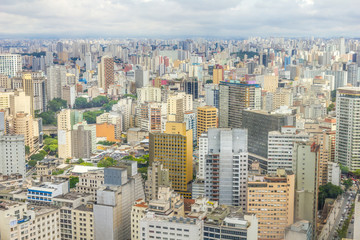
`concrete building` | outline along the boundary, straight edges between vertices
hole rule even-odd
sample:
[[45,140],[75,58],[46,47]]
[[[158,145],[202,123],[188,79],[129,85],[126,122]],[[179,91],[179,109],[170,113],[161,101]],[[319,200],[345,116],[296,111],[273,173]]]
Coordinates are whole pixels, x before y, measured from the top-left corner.
[[183,92],[177,92],[179,93],[169,95],[167,99],[167,104],[168,108],[167,109],[168,119],[166,120],[176,122],[180,122],[184,121],[184,113],[193,110],[193,102],[192,95],[188,94],[186,94]]
[[294,167],[293,167],[296,177],[295,181],[296,183],[295,196],[296,201],[295,208],[295,219],[300,219],[309,221],[312,226],[313,232],[313,236],[315,236],[316,229],[317,223],[317,214],[318,200],[319,184],[318,176],[319,166],[319,160],[320,156],[319,151],[319,145],[309,141],[310,142],[299,142],[295,143],[294,148]]
[[161,88],[159,88],[151,86],[144,86],[146,87],[138,88],[137,91],[137,98],[139,103],[152,102],[161,102]]
[[167,122],[166,127],[166,131],[163,133],[151,133],[149,137],[149,153],[150,163],[157,161],[161,162],[165,169],[169,169],[170,178],[173,189],[181,193],[185,197],[191,198],[191,193],[188,188],[188,184],[193,179],[193,163],[192,159],[193,149],[193,142],[192,138],[193,134],[191,130],[186,130],[186,123]]
[[76,186],[75,191],[81,193],[86,193],[91,195],[91,200],[96,202],[97,198],[96,199],[97,195],[96,192],[99,187],[104,184],[104,170],[94,170],[92,171],[88,171],[84,173],[82,173],[79,177],[79,181]]
[[209,128],[216,128],[217,126],[218,121],[217,114],[217,108],[210,106],[205,106],[201,107],[198,107],[197,110],[197,140],[198,140],[202,133],[206,132]]
[[357,195],[355,200],[354,217],[354,233],[353,235],[354,239],[360,239],[360,195]]
[[108,56],[103,56],[101,59],[101,61],[98,65],[98,87],[101,88],[107,93],[108,90],[110,86],[114,84],[114,59]]
[[301,220],[296,222],[290,226],[286,228],[285,235],[285,240],[312,240],[312,227],[309,221],[303,220]]
[[203,239],[203,221],[199,220],[200,219],[177,217],[169,217],[159,216],[152,212],[149,212],[144,218],[140,220],[140,225],[142,240],[150,239],[152,237],[155,239],[162,239],[174,237],[176,236],[176,239],[182,240],[186,240],[190,239],[199,240]]
[[279,169],[276,175],[260,176],[253,176],[249,179],[247,193],[248,198],[247,203],[247,210],[249,213],[256,214],[259,222],[258,226],[259,230],[259,239],[283,239],[284,237],[286,227],[294,223],[294,211],[295,203],[294,199],[295,195],[295,176],[292,172],[287,172],[283,169]]
[[237,206],[241,206],[245,211],[246,207],[247,172],[248,168],[247,137],[247,130],[241,129],[236,129],[212,128],[208,130],[207,137],[208,151],[205,157],[205,165],[204,169],[205,183],[205,195],[213,201],[217,201],[221,204]]
[[31,97],[26,95],[24,91],[21,89],[14,91],[14,94],[9,95],[10,101],[10,115],[16,116],[16,113],[21,112],[29,114],[33,114],[31,112]]
[[261,85],[262,90],[269,92],[274,92],[277,90],[278,86],[278,76],[266,75],[259,75],[261,76],[256,76],[256,83]]
[[135,103],[133,99],[129,97],[128,98],[124,98],[119,100],[118,103],[113,106],[111,113],[113,112],[118,115],[121,115],[122,117],[122,131],[127,131],[129,128],[134,127],[135,106]]
[[[96,153],[96,147],[97,143],[96,138],[96,125],[91,124],[87,124],[87,121],[79,122],[73,125],[72,129],[77,131],[80,126],[82,127],[84,131],[90,131],[90,139],[89,143],[83,143],[86,148],[90,148],[90,155]],[[80,144],[82,143],[78,143],[78,145]],[[80,151],[84,151],[86,150],[82,150]],[[86,151],[88,151],[87,149]]]
[[248,108],[253,109],[261,109],[261,89],[260,85],[256,84],[247,84],[233,81],[235,82],[220,82],[220,92],[219,115],[219,126],[222,127],[241,128],[243,123],[243,110]]
[[140,234],[141,231],[140,226],[140,220],[145,217],[148,209],[148,204],[142,199],[138,199],[132,207],[131,216],[131,240],[141,240],[142,238],[142,236]]
[[360,168],[360,152],[355,149],[360,149],[360,142],[356,140],[359,136],[359,135],[356,129],[360,127],[360,118],[354,117],[360,114],[360,88],[347,87],[337,89],[336,106],[337,125],[336,128],[336,140],[335,161],[343,165],[348,167],[350,171],[353,171]]
[[53,202],[53,198],[67,193],[70,191],[69,185],[69,181],[61,181],[57,182],[43,182],[41,185],[28,188],[27,193],[27,201],[31,203],[38,204],[45,204],[49,205]]
[[62,87],[61,98],[66,101],[68,106],[72,109],[75,103],[76,93],[75,89],[75,85],[67,85]]
[[205,99],[206,105],[213,106],[217,108],[219,108],[219,85],[215,84],[205,84]]
[[25,150],[25,145],[24,136],[20,135],[4,135],[0,130],[0,173],[4,175],[20,174],[24,177],[26,173]]
[[[62,98],[63,87],[66,86],[67,82],[66,75],[66,70],[65,66],[61,65],[55,65],[47,68],[47,82],[46,86],[47,100],[50,101],[54,99],[55,98]],[[70,102],[68,102],[69,106]]]
[[340,167],[338,163],[331,162],[327,162],[328,165],[327,170],[327,182],[334,184],[332,185],[340,186],[341,182],[341,171]]
[[7,76],[8,75],[0,74],[0,88],[10,89],[11,87],[11,79]]
[[280,108],[282,106],[289,106],[289,107],[293,105],[293,97],[292,90],[290,89],[283,88],[279,88],[274,92],[267,92],[263,93],[262,100],[262,110],[269,112],[271,112],[275,110]]
[[160,163],[162,162],[153,162],[148,168],[147,179],[145,182],[145,198],[148,202],[159,197],[158,196],[159,187],[163,186],[170,187],[171,187],[171,184],[169,174],[169,169],[165,169],[163,168],[163,164]]
[[213,69],[213,83],[216,84],[220,84],[220,82],[224,81],[224,68],[222,66],[218,66]]
[[301,141],[309,141],[309,135],[302,131],[297,130],[294,126],[281,126],[281,132],[273,131],[269,132],[268,137],[268,164],[267,168],[268,174],[275,174],[278,168],[281,168],[289,171],[293,171],[293,152],[294,142]]
[[18,72],[22,70],[22,64],[21,55],[15,54],[0,54],[0,74],[6,75],[7,76],[14,77],[17,73]]
[[34,131],[33,120],[32,115],[27,114],[25,113],[19,112],[19,114],[18,112],[13,120],[13,131],[12,133],[16,135],[20,135],[24,136],[24,140],[25,146],[29,146],[30,150],[30,153],[34,152],[35,149],[34,144]]
[[235,207],[223,205],[216,208],[212,211],[206,215],[204,222],[204,240],[231,239],[235,239],[258,240],[258,220],[255,215],[251,214],[244,213],[242,207]]
[[73,129],[71,132],[71,141],[72,149],[71,147],[72,153],[72,157],[77,158],[90,158],[93,151],[92,147],[92,134],[93,134],[91,130],[85,130],[84,126],[82,125],[81,125],[76,128],[78,129]]
[[96,117],[96,124],[101,124],[105,123],[109,124],[114,125],[114,133],[115,139],[121,140],[121,136],[123,127],[123,115],[116,112],[106,112]]
[[145,87],[149,85],[149,72],[148,70],[136,69],[135,72],[135,80],[136,88],[140,88]]
[[193,144],[196,145],[197,143],[197,117],[195,112],[193,111],[189,111],[184,113],[184,121],[186,124],[186,129],[188,130],[192,130],[193,134]]
[[142,130],[150,132],[159,132],[160,134],[162,127],[162,113],[166,108],[163,103],[153,102],[145,102],[147,103],[140,104],[137,109],[138,111],[138,125]]

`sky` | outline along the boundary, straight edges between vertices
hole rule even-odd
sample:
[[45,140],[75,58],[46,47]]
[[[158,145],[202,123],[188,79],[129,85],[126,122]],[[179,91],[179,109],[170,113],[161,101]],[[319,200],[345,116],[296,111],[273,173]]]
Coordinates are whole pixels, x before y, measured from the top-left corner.
[[185,36],[194,37],[242,38],[252,36],[259,36],[306,37],[310,36],[321,37],[360,37],[360,0],[355,0],[0,0],[0,37],[23,36],[34,37],[38,36],[47,37],[164,37],[168,38]]

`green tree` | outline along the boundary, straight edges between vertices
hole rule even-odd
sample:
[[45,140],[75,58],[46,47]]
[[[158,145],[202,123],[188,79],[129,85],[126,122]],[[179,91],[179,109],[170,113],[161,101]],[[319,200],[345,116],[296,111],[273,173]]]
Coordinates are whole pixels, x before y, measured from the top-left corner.
[[32,167],[36,166],[37,162],[36,160],[30,160],[28,163],[28,165]]
[[56,123],[57,121],[55,112],[51,111],[46,111],[48,112],[43,112],[39,114],[36,114],[36,117],[38,117],[42,119],[44,125],[56,125]]
[[102,110],[107,111],[105,112],[110,112],[112,109],[113,105],[114,105],[119,101],[117,100],[111,100],[111,101],[107,103],[102,106]]
[[341,173],[343,174],[347,174],[349,172],[349,168],[346,166],[342,166],[344,165],[340,164]]
[[95,166],[91,163],[85,162],[84,162],[79,165],[86,166]]
[[30,154],[30,147],[27,145],[25,145],[25,154],[28,155]]
[[54,99],[48,102],[48,110],[53,112],[57,112],[64,108],[67,108],[67,101],[60,98],[54,98]]
[[328,112],[333,111],[335,109],[335,105],[332,103],[328,106],[327,111]]
[[49,154],[44,150],[40,150],[39,153],[43,155],[44,157]]
[[30,158],[31,160],[40,161],[44,159],[44,156],[42,154],[38,153],[36,154],[34,154],[30,156]]
[[86,98],[81,97],[77,97],[79,98],[76,98],[74,106],[75,109],[79,109],[88,108],[89,105]]
[[116,144],[116,142],[108,141],[100,141],[96,144],[98,144],[106,146],[111,146],[115,144]]
[[343,193],[343,189],[342,191],[341,187],[334,185],[330,183],[326,183],[328,184],[319,187],[319,209],[322,209],[324,205],[326,199],[329,198],[336,199],[338,195],[342,194]]
[[96,123],[96,117],[102,114],[103,112],[102,110],[99,110],[95,111],[87,111],[83,113],[83,117],[87,122],[88,124],[92,124]]
[[129,97],[136,99],[137,98],[136,95],[130,94],[124,94],[124,98]]
[[58,169],[60,170],[54,170],[52,173],[52,175],[59,175],[64,173],[64,170],[62,169]]
[[360,178],[360,169],[356,169],[358,170],[353,171],[353,174],[358,178]]
[[99,161],[97,165],[99,167],[111,167],[116,165],[117,163],[117,161],[110,157],[105,157],[105,158]]
[[105,96],[99,96],[95,97],[94,99],[92,99],[91,103],[93,107],[101,107],[105,104],[109,103],[109,99]]
[[70,176],[69,180],[70,188],[75,188],[77,183],[79,182],[79,177],[71,176]]
[[85,162],[84,161],[82,158],[79,158],[77,162],[77,164],[81,164]]
[[346,191],[347,190],[352,187],[353,183],[353,180],[351,179],[347,179],[343,181],[343,183],[345,187]]

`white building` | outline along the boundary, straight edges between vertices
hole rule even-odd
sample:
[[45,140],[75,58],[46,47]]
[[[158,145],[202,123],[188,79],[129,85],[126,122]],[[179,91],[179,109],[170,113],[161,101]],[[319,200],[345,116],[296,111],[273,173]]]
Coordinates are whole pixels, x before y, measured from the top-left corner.
[[47,88],[46,90],[47,96],[47,100],[50,101],[55,98],[61,98],[62,96],[63,86],[65,86],[67,82],[66,75],[66,70],[65,66],[59,65],[54,65],[56,66],[51,66],[47,68],[47,85],[46,83]]
[[197,178],[201,179],[205,179],[205,168],[206,156],[208,153],[208,136],[207,132],[203,132],[199,138],[199,170],[198,168]]
[[337,125],[336,129],[336,138],[335,161],[343,165],[348,167],[350,171],[353,171],[360,168],[360,152],[357,150],[360,149],[360,141],[357,140],[360,138],[360,133],[358,130],[360,127],[360,88],[350,87],[346,87],[337,89],[336,106]]
[[0,54],[0,74],[1,74],[8,76],[13,77],[17,74],[16,73],[22,70],[22,66],[21,55],[13,54]]
[[354,218],[354,232],[353,239],[360,239],[360,195],[357,195],[355,201]]
[[309,139],[309,135],[304,132],[298,131],[295,127],[291,126],[284,126],[281,128],[281,132],[273,131],[269,132],[268,137],[268,166],[267,170],[269,174],[275,174],[278,168],[283,168],[287,170],[293,170],[293,152],[294,142],[301,141],[306,141]]
[[25,141],[23,135],[5,135],[0,132],[0,173],[4,175],[19,174],[25,177],[26,172],[25,151]]
[[113,106],[112,111],[113,112],[117,113],[122,115],[122,122],[123,126],[122,127],[122,131],[126,131],[129,129],[130,125],[130,117],[134,115],[133,108],[133,99],[129,97],[128,98],[124,98],[119,100],[118,103]]
[[158,216],[154,213],[150,212],[140,221],[140,235],[142,240],[155,239],[162,239],[195,240],[203,240],[203,221],[195,218],[172,217],[168,217]]
[[241,129],[215,128],[210,128],[207,133],[208,151],[205,155],[205,196],[209,198],[213,201],[218,201],[220,205],[226,205],[241,206],[245,211],[246,207],[247,177],[248,173],[247,129]]
[[27,195],[27,199],[29,202],[38,203],[48,204],[52,203],[54,197],[68,193],[70,189],[69,186],[69,181],[65,181],[61,182],[54,182],[56,183],[49,182],[45,182],[41,185],[28,188]]
[[150,86],[144,86],[144,87],[137,89],[137,98],[139,103],[152,102],[161,102],[161,89],[156,87]]
[[341,181],[341,171],[340,167],[338,163],[330,162],[328,162],[328,172],[327,177],[328,175],[328,180],[326,180],[334,185],[339,186],[340,186]]

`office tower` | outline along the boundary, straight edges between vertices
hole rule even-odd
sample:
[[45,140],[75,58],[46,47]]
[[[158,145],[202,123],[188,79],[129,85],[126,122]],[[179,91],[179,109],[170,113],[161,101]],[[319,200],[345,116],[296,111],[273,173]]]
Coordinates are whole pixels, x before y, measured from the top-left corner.
[[294,142],[301,141],[309,141],[309,135],[303,131],[299,131],[293,126],[281,126],[281,132],[277,131],[272,131],[268,133],[268,163],[267,170],[268,174],[275,174],[279,168],[291,171],[293,170],[293,152]]
[[110,86],[114,84],[114,59],[110,57],[106,56],[101,57],[101,61],[98,65],[98,87],[104,89],[104,90],[106,94]]
[[345,38],[341,37],[340,39],[339,48],[340,55],[342,55],[346,54],[346,53]]
[[93,70],[92,67],[92,59],[90,51],[89,53],[88,51],[85,55],[85,60],[86,70],[89,71]]
[[268,58],[269,58],[267,54],[268,53],[260,53],[259,57],[260,63],[260,65],[263,65],[264,67],[268,67]]
[[0,131],[0,173],[4,175],[21,174],[24,178],[26,173],[25,150],[25,144],[23,135],[6,135]]
[[78,111],[69,109],[63,109],[62,111],[58,113],[57,117],[58,131],[58,154],[59,158],[64,158],[62,159],[71,158],[72,156],[72,150],[71,131],[73,128],[74,124],[75,124],[82,121],[82,113]]
[[45,60],[44,56],[39,56],[41,57],[33,57],[32,62],[32,71],[45,71]]
[[347,74],[347,83],[352,85],[354,87],[359,87],[358,80],[358,67],[356,63],[352,63],[348,65]]
[[161,162],[165,169],[169,169],[170,179],[173,189],[187,198],[191,198],[191,193],[188,188],[188,184],[192,181],[193,177],[192,159],[193,149],[192,130],[186,130],[186,123],[166,122],[166,129],[164,133],[150,133],[149,138],[149,153],[150,163],[157,161]]
[[171,217],[157,215],[151,212],[146,214],[144,218],[140,220],[140,232],[143,239],[150,239],[152,236],[156,239],[164,239],[170,236],[176,236],[176,239],[183,240],[191,239],[195,240],[199,240],[203,239],[203,221],[195,218]]
[[177,95],[172,95],[174,96],[169,96],[167,100],[167,107],[168,105],[167,112],[168,116],[167,120],[173,122],[183,122],[184,120],[184,100],[181,96]]
[[16,116],[16,113],[21,112],[29,114],[31,114],[31,97],[26,95],[24,91],[21,89],[17,90],[16,90],[13,95],[10,95],[10,115]]
[[[135,163],[135,169],[131,169],[129,172],[124,168],[114,167],[109,169],[105,169],[104,180],[104,185],[97,190],[97,202],[94,206],[94,225],[95,239],[123,240],[131,238],[131,210],[134,202],[139,199],[144,199],[144,194],[141,175],[137,171],[137,164]],[[111,176],[107,176],[108,173]]]
[[259,75],[261,76],[256,76],[256,83],[261,85],[262,90],[269,92],[274,92],[277,90],[278,86],[278,76],[266,75]]
[[213,70],[213,84],[220,84],[220,82],[224,81],[224,68],[220,65],[216,65]]
[[248,74],[253,74],[255,69],[257,65],[255,62],[248,62],[247,65],[248,70]]
[[21,55],[13,54],[0,54],[0,74],[2,74],[6,76],[13,77],[20,71],[22,70],[22,66]]
[[71,133],[72,157],[77,158],[90,158],[93,151],[91,142],[92,144],[91,138],[92,140],[92,135],[91,130],[85,130],[83,125],[81,125],[76,129],[72,129]]
[[138,88],[137,91],[137,99],[139,103],[152,102],[161,102],[161,88],[159,88],[151,86],[144,86],[146,87]]
[[193,111],[189,111],[184,113],[184,121],[186,124],[186,129],[189,130],[191,129],[193,133],[193,144],[196,145],[197,143],[197,117],[195,112]]
[[61,98],[66,101],[68,106],[72,109],[75,103],[76,93],[74,84],[70,86],[63,86],[62,89],[61,94]]
[[242,113],[244,109],[261,109],[261,87],[257,84],[251,84],[227,82],[221,82],[220,85],[220,92],[219,115],[219,126],[221,127],[242,128]]
[[6,88],[10,89],[11,87],[11,80],[7,75],[1,74],[0,74],[0,88]]
[[58,42],[56,46],[56,49],[57,53],[60,53],[64,51],[64,44],[62,42]]
[[268,150],[268,133],[271,131],[280,131],[282,126],[295,126],[295,117],[292,113],[287,111],[281,112],[270,113],[258,110],[243,110],[243,128],[248,128],[248,141],[249,145],[248,149],[249,153],[257,155],[262,157],[267,158]]
[[13,127],[14,129],[12,134],[20,135],[24,136],[24,142],[27,147],[28,145],[30,149],[30,153],[31,153],[35,150],[34,147],[34,136],[33,121],[33,116],[26,113],[18,112],[20,113],[16,113],[15,117],[13,120]]
[[205,132],[210,128],[216,128],[217,126],[218,119],[217,116],[217,108],[210,106],[205,106],[201,107],[198,107],[197,112],[197,141],[201,134]]
[[47,104],[46,97],[46,80],[42,72],[21,72],[23,73],[18,73],[16,78],[21,78],[22,80],[22,87],[24,91],[27,96],[30,96],[31,106],[30,104],[31,110],[31,112],[33,116],[35,111],[41,112],[46,111],[46,102]]
[[[47,94],[47,100],[50,101],[54,99],[55,98],[61,98],[62,96],[62,87],[66,85],[66,70],[65,66],[61,65],[55,65],[47,68],[47,86],[46,90]],[[70,104],[69,101],[68,104]]]
[[248,182],[247,197],[248,195],[247,204],[247,209],[248,213],[256,214],[259,222],[258,226],[259,232],[258,239],[277,239],[279,240],[284,238],[285,228],[294,223],[294,211],[295,203],[294,199],[295,195],[295,175],[291,172],[287,172],[283,169],[279,169],[275,175],[261,176],[253,176]]
[[205,195],[213,201],[218,201],[220,205],[226,205],[241,206],[245,211],[246,207],[246,199],[247,179],[248,169],[247,136],[247,129],[239,129],[209,128],[207,134],[208,151],[205,157],[205,163],[198,163],[205,165],[204,169],[205,183]]
[[184,83],[184,90],[186,94],[192,95],[193,100],[198,99],[200,99],[199,98],[201,83],[199,83],[198,79],[194,78],[190,78],[192,79],[185,80]]
[[244,213],[242,208],[238,207],[228,206],[224,205],[216,208],[212,211],[207,214],[204,220],[204,240],[231,239],[237,239],[258,240],[258,218],[253,214]]
[[219,85],[211,84],[205,84],[205,101],[206,105],[213,106],[217,108],[219,108]]
[[339,71],[332,71],[328,70],[324,72],[326,73],[324,74],[329,75],[333,75],[335,82],[334,80],[335,89],[346,86],[347,84],[348,76],[348,72],[346,71],[337,70]]
[[282,106],[289,106],[289,107],[293,105],[293,94],[291,89],[279,88],[274,92],[268,92],[264,93],[262,103],[262,110],[269,112],[271,112],[275,110],[280,108]]
[[159,187],[163,186],[170,187],[171,187],[171,184],[169,174],[169,169],[167,169],[163,168],[163,164],[160,162],[153,162],[149,167],[147,176],[148,176],[147,180],[145,182],[145,198],[147,202],[152,201],[150,200],[158,199],[158,195]]
[[337,125],[336,128],[336,140],[335,161],[343,165],[348,167],[350,171],[353,171],[360,168],[360,156],[356,149],[360,149],[360,143],[358,140],[359,134],[357,130],[360,126],[360,119],[354,116],[360,115],[360,88],[348,87],[337,89],[336,106]]
[[135,72],[135,82],[136,88],[140,88],[145,87],[149,85],[149,72],[148,70],[136,69]]
[[309,141],[310,142],[299,142],[295,143],[294,150],[294,165],[295,181],[296,185],[295,190],[295,197],[296,201],[295,206],[295,219],[301,219],[309,221],[312,225],[313,231],[313,235],[315,234],[317,225],[318,194],[319,190],[319,182],[318,178],[319,164],[319,145]]

